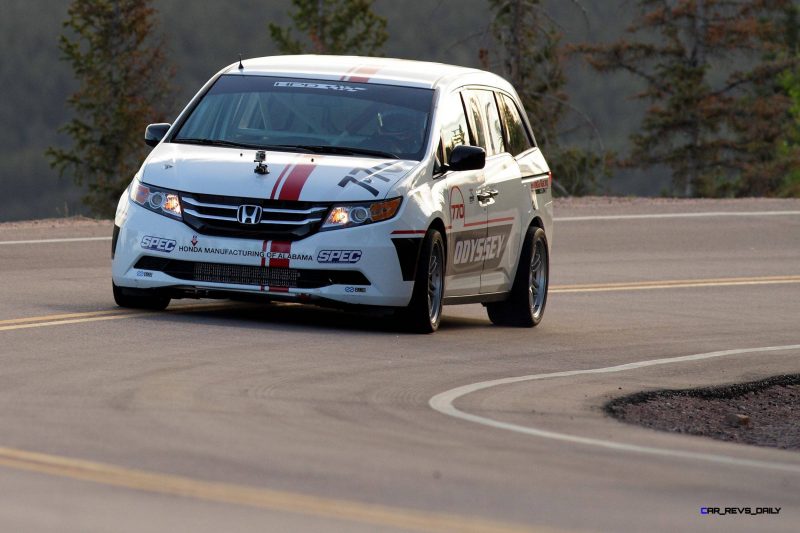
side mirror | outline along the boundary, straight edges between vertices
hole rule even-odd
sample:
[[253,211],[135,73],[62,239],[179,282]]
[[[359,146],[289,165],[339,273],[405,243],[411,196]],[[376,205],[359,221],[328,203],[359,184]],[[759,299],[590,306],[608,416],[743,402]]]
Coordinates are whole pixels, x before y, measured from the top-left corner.
[[156,146],[165,136],[171,126],[169,123],[155,123],[147,126],[145,133],[145,143],[152,147]]
[[464,145],[459,145],[454,148],[450,155],[448,166],[448,170],[457,171],[478,170],[484,168],[485,164],[486,153],[484,149],[479,147]]

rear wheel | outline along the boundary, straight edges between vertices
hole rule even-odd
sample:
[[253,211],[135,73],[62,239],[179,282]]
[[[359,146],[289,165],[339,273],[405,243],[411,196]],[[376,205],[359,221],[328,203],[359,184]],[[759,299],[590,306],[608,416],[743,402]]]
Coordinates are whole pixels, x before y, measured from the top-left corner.
[[444,241],[440,232],[432,228],[427,233],[423,241],[416,270],[415,281],[411,300],[408,306],[400,312],[404,321],[409,330],[419,333],[430,333],[436,331],[440,323],[442,312],[444,288],[445,265],[444,261],[445,253]]
[[116,304],[121,307],[141,309],[158,310],[163,310],[170,304],[170,298],[162,293],[152,290],[137,289],[117,286],[112,282],[113,293]]
[[533,226],[526,232],[526,238],[521,251],[518,268],[509,298],[505,301],[487,304],[487,312],[492,324],[519,327],[534,327],[541,322],[544,312],[547,299],[549,276],[549,252],[545,232],[540,228]]

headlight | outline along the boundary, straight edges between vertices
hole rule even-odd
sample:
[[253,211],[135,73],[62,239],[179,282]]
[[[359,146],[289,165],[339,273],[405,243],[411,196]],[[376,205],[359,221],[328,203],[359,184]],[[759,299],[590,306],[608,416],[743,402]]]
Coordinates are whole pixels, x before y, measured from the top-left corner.
[[368,202],[333,206],[329,213],[327,218],[320,230],[325,230],[359,226],[389,219],[395,216],[398,211],[401,204],[401,198],[397,198],[376,202]]
[[174,192],[144,184],[135,179],[130,188],[130,199],[135,203],[151,211],[177,219],[182,219],[182,213],[179,196]]

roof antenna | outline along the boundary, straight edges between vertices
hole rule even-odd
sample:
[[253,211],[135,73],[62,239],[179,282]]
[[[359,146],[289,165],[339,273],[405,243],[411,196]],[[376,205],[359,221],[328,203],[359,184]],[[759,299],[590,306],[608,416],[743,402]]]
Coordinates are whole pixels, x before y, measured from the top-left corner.
[[239,63],[238,68],[239,70],[243,70],[244,66],[243,68],[242,60],[242,56],[243,55],[239,54]]

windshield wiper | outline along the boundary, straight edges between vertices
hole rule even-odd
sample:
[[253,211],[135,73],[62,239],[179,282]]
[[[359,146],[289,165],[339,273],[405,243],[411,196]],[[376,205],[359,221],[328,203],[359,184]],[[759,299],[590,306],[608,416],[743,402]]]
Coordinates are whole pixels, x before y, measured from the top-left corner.
[[399,159],[397,155],[389,152],[353,147],[344,147],[328,145],[279,145],[282,147],[295,149],[306,150],[316,153],[323,153],[343,155],[370,155],[384,158]]
[[251,144],[218,139],[196,138],[179,138],[171,140],[176,143],[197,144],[212,146],[244,148],[260,150],[281,151],[298,151],[306,153],[318,153],[317,151],[302,146],[284,145]]
[[232,147],[237,148],[247,148],[256,149],[260,148],[260,146],[243,143],[218,139],[198,138],[174,138],[171,142],[175,143],[198,144],[210,146]]

